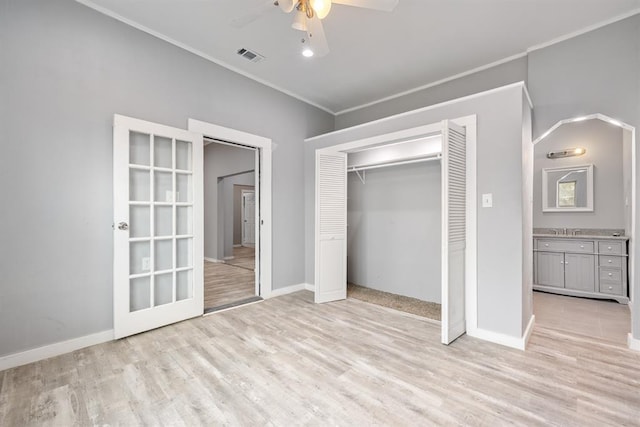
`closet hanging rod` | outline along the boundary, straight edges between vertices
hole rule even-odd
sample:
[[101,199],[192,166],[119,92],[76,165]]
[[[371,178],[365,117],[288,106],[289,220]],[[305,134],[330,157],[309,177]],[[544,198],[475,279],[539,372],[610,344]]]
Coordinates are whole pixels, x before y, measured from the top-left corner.
[[368,166],[356,166],[348,168],[348,172],[354,172],[380,168],[394,166],[410,164],[430,161],[437,160],[441,160],[441,154],[439,154],[432,156],[418,159],[402,161],[381,164],[377,164]]

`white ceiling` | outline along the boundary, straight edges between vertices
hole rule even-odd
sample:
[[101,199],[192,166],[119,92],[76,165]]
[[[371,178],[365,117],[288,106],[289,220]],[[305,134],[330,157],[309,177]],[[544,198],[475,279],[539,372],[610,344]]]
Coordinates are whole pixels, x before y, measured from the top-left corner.
[[[77,0],[208,57],[218,63],[335,113],[419,87],[523,52],[529,48],[640,9],[640,0],[402,0],[391,14],[335,4],[323,23],[331,52],[323,58],[305,58],[300,55],[300,33],[290,28],[292,16],[284,14],[275,6],[260,18],[242,28],[231,26],[231,21],[265,5],[267,0]],[[247,48],[264,55],[267,59],[253,64],[235,53],[240,48]]]

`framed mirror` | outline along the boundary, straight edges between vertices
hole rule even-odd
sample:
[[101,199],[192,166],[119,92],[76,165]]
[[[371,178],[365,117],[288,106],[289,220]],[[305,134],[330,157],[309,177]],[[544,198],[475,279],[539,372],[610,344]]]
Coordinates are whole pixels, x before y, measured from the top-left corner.
[[594,210],[593,205],[593,172],[594,166],[591,164],[587,165],[568,167],[548,168],[542,169],[542,192],[543,212],[591,212]]

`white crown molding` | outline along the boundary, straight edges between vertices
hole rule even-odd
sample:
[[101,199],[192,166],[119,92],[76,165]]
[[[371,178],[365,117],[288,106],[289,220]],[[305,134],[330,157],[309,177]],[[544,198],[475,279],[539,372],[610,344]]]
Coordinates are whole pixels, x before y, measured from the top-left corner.
[[640,8],[631,11],[611,18],[583,28],[579,30],[563,35],[546,42],[538,44],[528,48],[526,52],[527,54],[562,42],[579,36],[617,22],[628,18],[640,13]]
[[0,371],[24,365],[46,359],[75,351],[80,349],[114,340],[114,330],[107,330],[102,332],[92,334],[72,339],[47,345],[17,353],[7,355],[0,357]]
[[418,92],[424,90],[480,72],[512,61],[526,56],[527,52],[522,52],[472,69],[442,79],[437,81],[398,93],[373,101],[338,111],[334,114],[337,116],[354,111],[372,106],[381,103],[395,99]]
[[330,114],[335,115],[333,111],[328,108],[314,102],[286,89],[282,88],[254,75],[215,58],[203,52],[153,30],[94,3],[90,0],[76,0],[77,2],[119,21],[162,40],[227,69],[257,82],[305,103],[320,109]]

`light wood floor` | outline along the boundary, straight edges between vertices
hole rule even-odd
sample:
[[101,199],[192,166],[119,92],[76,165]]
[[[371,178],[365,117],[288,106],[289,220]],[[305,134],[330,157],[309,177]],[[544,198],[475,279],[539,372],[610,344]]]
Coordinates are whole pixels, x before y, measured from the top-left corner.
[[254,271],[243,268],[222,263],[217,263],[205,261],[204,266],[204,308],[217,307],[228,303],[235,302],[254,296],[255,296],[255,275]]
[[246,247],[242,246],[240,247],[234,247],[233,252],[234,259],[229,260],[225,261],[226,264],[233,265],[251,270],[255,270],[255,248],[251,247]]
[[533,292],[534,312],[536,316],[536,324],[542,326],[560,331],[584,335],[623,346],[627,346],[627,336],[631,328],[631,319],[629,306],[612,301],[573,297],[540,292]]
[[544,328],[536,328],[526,353],[463,336],[448,347],[439,344],[440,326],[436,322],[353,299],[316,305],[310,292],[304,291],[184,322],[114,342],[99,345],[0,373],[0,425],[212,425],[478,425],[575,426],[636,425],[640,423],[640,353],[573,336],[565,336]]

